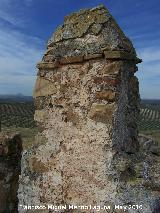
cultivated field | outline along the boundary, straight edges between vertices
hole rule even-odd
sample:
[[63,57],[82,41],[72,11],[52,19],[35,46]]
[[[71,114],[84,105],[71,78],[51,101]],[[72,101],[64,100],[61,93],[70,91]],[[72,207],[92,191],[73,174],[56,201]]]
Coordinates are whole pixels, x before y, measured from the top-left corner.
[[[37,132],[36,125],[34,121],[34,106],[33,101],[19,102],[10,101],[5,102],[1,100],[0,101],[0,114],[1,126],[2,130],[9,131],[17,131],[21,133],[24,143],[24,147],[26,147],[31,144],[34,139],[34,137]],[[139,132],[148,135],[152,137],[160,143],[160,101],[143,100],[141,104],[141,107],[139,121]]]
[[139,128],[141,131],[152,130],[160,130],[160,104],[158,103],[148,103],[144,102],[144,103],[142,102],[141,106],[139,122]]
[[34,138],[37,132],[36,123],[35,125],[34,118],[34,105],[32,101],[30,102],[17,102],[11,101],[3,102],[5,101],[0,101],[0,115],[1,127],[2,131],[9,132],[16,132],[21,134],[23,141],[23,147],[24,149],[33,144]]
[[21,103],[15,102],[0,102],[0,114],[1,126],[4,127],[14,127],[31,128],[35,127],[34,116],[34,106],[33,102],[19,102]]

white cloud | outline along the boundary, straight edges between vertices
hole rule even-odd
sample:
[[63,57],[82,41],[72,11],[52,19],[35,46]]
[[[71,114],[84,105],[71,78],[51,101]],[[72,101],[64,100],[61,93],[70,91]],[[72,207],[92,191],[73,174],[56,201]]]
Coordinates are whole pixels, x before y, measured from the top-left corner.
[[[0,93],[19,93],[19,92],[30,95],[32,94],[33,86],[35,80],[36,72],[35,66],[37,62],[41,60],[42,54],[42,50],[36,47],[42,47],[43,42],[38,38],[22,34],[19,31],[7,28],[3,23],[0,30]],[[23,26],[26,21],[22,16],[21,8],[25,6],[29,6],[32,2],[32,0],[22,0],[18,6],[17,0],[0,0],[0,20],[8,22],[15,28]],[[16,7],[16,13],[12,12],[14,7]]]
[[156,47],[146,47],[148,48],[139,49],[138,52],[138,57],[139,57],[144,61],[139,65],[139,69],[141,73],[142,72],[144,78],[154,78],[158,76],[160,76],[160,49],[159,49]]
[[24,3],[27,5],[25,6],[30,6],[32,4],[33,0],[24,0]]
[[0,79],[0,94],[14,94],[21,93],[25,95],[32,95],[33,90],[33,86],[35,83],[36,76],[27,76],[9,75],[5,74],[7,75],[3,75]]
[[[14,26],[16,26],[23,27],[26,23],[26,21],[23,16],[24,15],[23,12],[24,8],[27,7],[31,6],[33,0],[21,0],[19,4],[17,0],[0,0],[0,19],[1,19],[9,23]],[[16,13],[14,13],[15,7],[16,9]]]
[[156,47],[146,47],[148,48],[139,49],[138,53],[141,59],[142,57],[143,61],[148,63],[149,62],[153,62],[151,61],[159,60],[160,62],[160,49]]
[[8,0],[0,0],[0,18],[5,21],[8,22],[13,25],[17,25],[17,26],[21,25],[22,19],[20,19],[14,15],[13,14],[11,11],[12,11],[12,6],[13,8],[14,1]]
[[13,25],[18,24],[19,24],[19,21],[17,19],[10,15],[6,12],[0,9],[0,18],[3,19],[3,20],[8,22]]
[[36,48],[36,43],[40,46],[41,41],[37,38],[33,38],[11,30],[9,31],[4,30],[6,29],[1,29],[0,32],[0,86],[0,93],[17,93],[22,91],[26,94],[30,95],[33,88],[33,84],[35,79],[36,71],[35,67],[37,62],[41,60],[43,50]]
[[143,60],[142,64],[138,64],[139,70],[136,75],[139,79],[140,85],[140,91],[142,98],[159,99],[160,99],[160,50],[157,48],[159,47],[146,47],[148,48],[139,49],[138,54],[139,57]]

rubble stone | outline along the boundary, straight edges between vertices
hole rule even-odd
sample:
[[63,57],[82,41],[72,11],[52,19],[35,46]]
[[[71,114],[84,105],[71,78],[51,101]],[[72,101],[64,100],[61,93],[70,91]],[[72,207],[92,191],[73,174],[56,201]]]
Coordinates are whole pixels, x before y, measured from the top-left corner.
[[19,134],[13,134],[1,132],[0,135],[0,211],[1,213],[10,212],[17,213],[18,211],[18,199],[17,195],[18,189],[18,183],[19,177],[21,170],[21,158],[22,146],[22,142],[21,138]]

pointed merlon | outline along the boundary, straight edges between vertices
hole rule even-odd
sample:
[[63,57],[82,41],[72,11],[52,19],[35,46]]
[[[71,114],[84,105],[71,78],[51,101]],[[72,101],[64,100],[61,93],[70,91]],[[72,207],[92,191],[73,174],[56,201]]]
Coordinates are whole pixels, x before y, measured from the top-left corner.
[[[132,58],[136,58],[136,53],[131,41],[127,38],[112,16],[106,8],[102,4],[100,6],[90,9],[81,10],[65,17],[64,20],[64,24],[61,26],[59,26],[51,38],[48,43],[46,55],[52,55],[54,59],[66,58],[74,56],[84,56],[98,54],[104,54],[104,51],[110,51],[104,55],[111,54],[111,51],[120,51],[126,52],[125,55],[128,55],[125,59]],[[116,53],[113,53],[113,54],[115,58]],[[124,59],[124,53],[118,55],[123,55]]]

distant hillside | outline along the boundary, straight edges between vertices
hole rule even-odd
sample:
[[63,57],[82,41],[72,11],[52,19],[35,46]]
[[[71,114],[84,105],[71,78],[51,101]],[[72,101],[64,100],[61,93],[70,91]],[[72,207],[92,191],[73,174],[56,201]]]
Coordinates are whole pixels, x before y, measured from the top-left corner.
[[32,102],[33,101],[33,97],[31,96],[26,96],[21,94],[13,95],[8,94],[6,95],[0,95],[0,102],[10,102],[8,103],[13,102]]
[[147,104],[152,105],[160,105],[160,100],[156,99],[142,99],[141,102],[142,106],[143,104],[146,105],[146,104],[149,105]]

